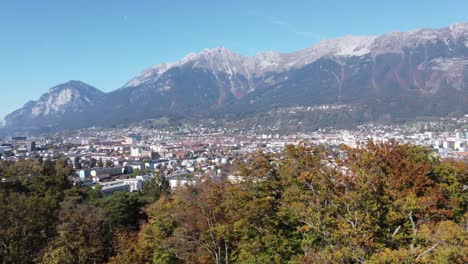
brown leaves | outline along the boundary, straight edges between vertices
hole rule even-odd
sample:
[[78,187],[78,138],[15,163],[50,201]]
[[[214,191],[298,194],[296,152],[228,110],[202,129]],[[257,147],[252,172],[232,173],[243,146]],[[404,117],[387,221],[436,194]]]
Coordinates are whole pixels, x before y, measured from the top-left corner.
[[281,155],[258,153],[237,166],[234,174],[243,178],[238,183],[204,181],[194,186],[181,189],[169,196],[162,198],[148,209],[149,221],[138,237],[139,243],[149,249],[153,258],[163,263],[181,261],[186,263],[229,262],[268,263],[294,262],[313,263],[348,263],[365,262],[376,263],[417,262],[452,260],[456,263],[465,259],[458,252],[466,252],[466,235],[453,220],[460,219],[466,204],[461,188],[466,170],[464,165],[441,162],[427,149],[392,142],[384,143],[369,142],[365,148],[343,147],[340,153],[333,153],[320,147],[287,146]]

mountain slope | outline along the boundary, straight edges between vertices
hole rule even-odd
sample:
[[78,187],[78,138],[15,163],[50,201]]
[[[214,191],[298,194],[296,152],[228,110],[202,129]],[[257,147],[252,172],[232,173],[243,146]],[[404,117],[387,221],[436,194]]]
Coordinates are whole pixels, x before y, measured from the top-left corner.
[[4,120],[4,124],[5,128],[11,128],[24,130],[49,127],[61,127],[66,123],[72,123],[74,116],[84,112],[86,108],[92,107],[105,93],[89,85],[79,81],[69,81],[69,82],[52,87],[36,101],[31,101],[27,103],[20,109],[6,116]]
[[[468,112],[468,23],[458,23],[446,28],[434,29],[420,29],[408,32],[395,32],[377,36],[347,36],[335,39],[322,41],[311,47],[292,53],[263,52],[251,57],[246,57],[222,47],[204,50],[197,54],[191,53],[178,62],[161,64],[145,70],[120,89],[104,95],[97,95],[95,100],[90,100],[89,104],[75,103],[73,108],[59,106],[55,108],[53,102],[48,102],[49,108],[35,102],[6,117],[7,127],[43,125],[61,128],[97,125],[113,125],[162,116],[172,116],[186,118],[221,117],[226,115],[236,117],[270,110],[277,107],[303,105],[307,106],[325,104],[352,104],[366,107],[367,120],[394,120],[424,116],[443,116],[451,114],[463,114]],[[74,123],[66,122],[59,118],[50,118],[43,113],[57,111],[59,117],[64,112],[73,113]],[[60,97],[47,97],[47,100],[61,102]],[[34,109],[40,108],[39,115],[32,115]]]
[[[251,57],[244,57],[222,47],[203,51],[198,54],[190,54],[179,62],[160,65],[146,70],[117,92],[107,105],[116,102],[115,98],[126,98],[127,100],[111,111],[120,111],[118,116],[128,116],[128,121],[165,115],[200,116],[211,114],[222,116],[227,114],[242,115],[247,113],[267,111],[275,107],[294,105],[310,105],[339,103],[367,105],[372,120],[408,118],[420,116],[443,115],[468,112],[467,106],[468,24],[464,23],[441,29],[420,29],[409,32],[398,32],[377,36],[347,36],[336,39],[323,41],[309,48],[291,53],[263,52]],[[119,122],[109,117],[107,122]]]

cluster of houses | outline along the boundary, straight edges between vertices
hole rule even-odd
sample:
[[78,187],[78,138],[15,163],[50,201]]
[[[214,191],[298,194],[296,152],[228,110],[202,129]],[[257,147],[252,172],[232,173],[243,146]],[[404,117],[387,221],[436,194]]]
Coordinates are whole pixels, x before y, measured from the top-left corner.
[[188,184],[192,183],[206,175],[220,175],[221,171],[219,165],[224,164],[228,164],[232,161],[227,158],[218,158],[202,156],[198,157],[193,157],[182,159],[160,160],[153,160],[125,162],[121,164],[116,161],[107,167],[102,167],[86,168],[77,170],[77,177],[74,183],[89,186],[102,186],[102,192],[107,194],[117,191],[142,191],[144,184],[150,180],[156,173],[162,175],[168,181],[169,185],[172,189]]
[[[247,153],[251,153],[259,150],[278,153],[283,150],[285,145],[306,142],[316,145],[321,144],[334,147],[343,145],[357,146],[356,143],[363,145],[369,140],[384,141],[395,140],[399,142],[426,146],[431,148],[442,157],[468,159],[468,116],[454,120],[445,120],[437,123],[430,123],[428,127],[400,126],[396,125],[370,124],[359,126],[352,130],[338,129],[321,129],[314,131],[279,135],[274,129],[270,133],[256,132],[254,127],[250,130],[232,131],[226,128],[186,127],[155,129],[136,127],[120,129],[105,129],[93,128],[61,133],[46,137],[15,137],[0,139],[0,159],[12,161],[33,158],[51,159],[66,158],[77,173],[74,181],[78,184],[99,186],[104,193],[111,193],[117,191],[141,191],[146,182],[150,181],[153,175],[161,175],[165,177],[172,188],[192,183],[204,177],[229,177],[227,173],[234,160],[238,159]],[[288,109],[294,112],[298,109]]]

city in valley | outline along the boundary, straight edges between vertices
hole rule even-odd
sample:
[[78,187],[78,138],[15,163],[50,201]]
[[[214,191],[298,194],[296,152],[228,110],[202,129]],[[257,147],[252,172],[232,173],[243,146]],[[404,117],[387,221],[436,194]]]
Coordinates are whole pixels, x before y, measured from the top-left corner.
[[233,129],[196,126],[180,126],[157,129],[140,126],[125,128],[92,128],[69,131],[42,137],[32,137],[14,136],[1,139],[0,154],[3,161],[14,161],[39,158],[55,160],[64,156],[77,172],[72,181],[77,185],[98,187],[105,194],[121,191],[133,192],[142,191],[144,184],[157,174],[166,178],[171,188],[193,184],[205,178],[237,180],[229,171],[235,161],[240,161],[247,155],[260,151],[265,152],[280,153],[288,145],[307,145],[314,146],[321,145],[336,153],[340,153],[340,146],[364,147],[367,141],[384,142],[395,141],[402,144],[420,145],[432,149],[434,154],[440,157],[468,161],[468,116],[457,118],[442,118],[436,121],[397,125],[369,124],[360,125],[352,129],[337,129],[331,128],[299,133],[284,133],[259,127],[247,129]]
[[318,264],[468,263],[468,1],[453,0],[437,1],[275,1],[259,0],[213,1],[90,1],[14,1],[1,1],[0,14],[0,264],[136,264],[140,263],[167,264]]

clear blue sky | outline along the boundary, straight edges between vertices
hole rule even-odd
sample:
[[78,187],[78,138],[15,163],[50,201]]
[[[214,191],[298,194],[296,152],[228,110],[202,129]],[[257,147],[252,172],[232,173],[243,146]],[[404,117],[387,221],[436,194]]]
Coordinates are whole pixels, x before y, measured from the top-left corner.
[[348,34],[363,35],[379,34],[391,31],[404,31],[421,27],[442,27],[457,22],[468,21],[468,0],[424,0],[418,1],[400,0],[384,1],[368,0],[274,1],[238,0],[234,1],[214,0],[31,0],[0,0],[0,85],[1,89],[0,118],[20,107],[29,100],[36,99],[54,85],[71,80],[81,80],[104,91],[110,91],[120,87],[143,69],[167,61],[176,61],[189,52],[222,45],[244,55],[251,55],[263,50],[291,51],[307,47],[325,38],[332,38]]

